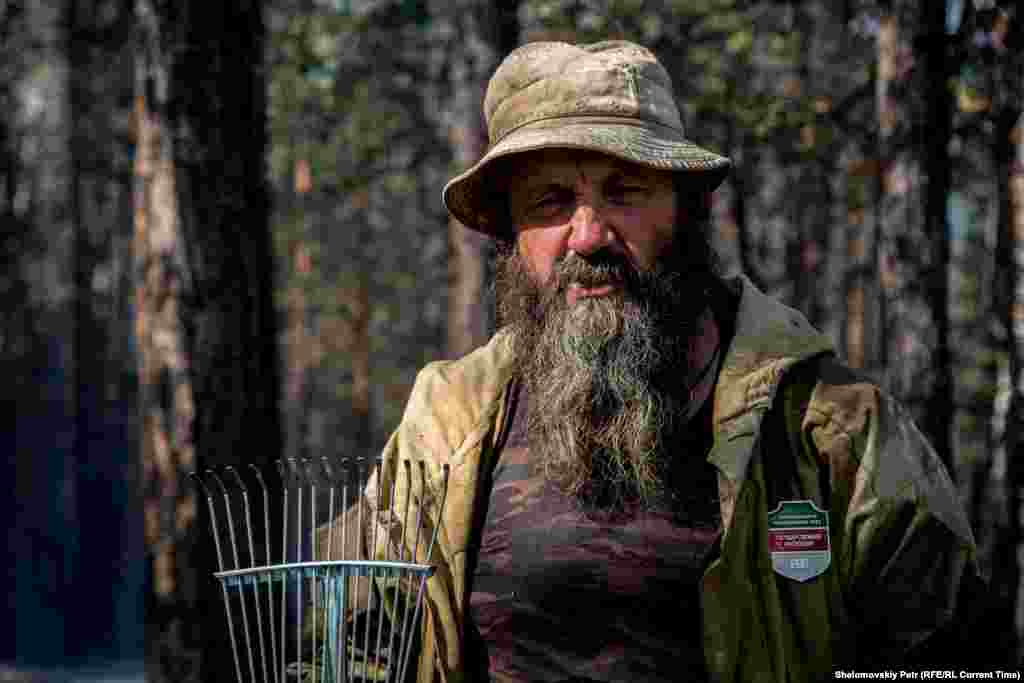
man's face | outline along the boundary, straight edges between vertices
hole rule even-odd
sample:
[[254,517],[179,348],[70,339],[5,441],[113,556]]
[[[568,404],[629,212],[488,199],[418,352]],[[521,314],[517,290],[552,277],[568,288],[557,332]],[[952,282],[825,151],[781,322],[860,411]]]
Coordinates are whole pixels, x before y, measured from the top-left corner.
[[[508,164],[505,177],[509,179],[508,204],[519,250],[540,285],[551,283],[555,264],[570,252],[585,258],[604,250],[621,258],[637,271],[651,271],[671,241],[676,219],[676,205],[671,173],[646,168],[597,153],[562,149],[552,149],[518,155]],[[581,283],[572,283],[565,292],[566,302],[571,305],[581,298],[607,296],[615,292],[616,282],[588,288]]]
[[619,506],[630,499],[651,502],[664,493],[662,470],[668,445],[689,406],[686,382],[691,373],[691,349],[707,315],[712,267],[701,227],[677,214],[672,176],[592,153],[558,150],[524,154],[503,164],[494,177],[506,190],[516,238],[514,250],[500,254],[495,268],[499,316],[514,331],[516,363],[526,391],[531,458],[562,491],[602,508]]

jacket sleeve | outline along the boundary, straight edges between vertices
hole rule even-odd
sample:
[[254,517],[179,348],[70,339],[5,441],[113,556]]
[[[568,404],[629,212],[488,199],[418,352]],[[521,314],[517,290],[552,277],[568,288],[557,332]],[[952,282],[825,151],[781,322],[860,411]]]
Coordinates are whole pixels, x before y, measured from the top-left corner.
[[861,392],[854,420],[840,421],[855,427],[834,432],[831,446],[846,452],[832,459],[834,504],[845,510],[837,558],[844,575],[844,601],[848,608],[847,655],[858,669],[918,666],[933,669],[942,664],[965,665],[968,655],[961,640],[954,648],[943,646],[973,634],[971,628],[984,601],[985,587],[979,575],[976,547],[967,518],[945,466],[902,407],[875,387]]

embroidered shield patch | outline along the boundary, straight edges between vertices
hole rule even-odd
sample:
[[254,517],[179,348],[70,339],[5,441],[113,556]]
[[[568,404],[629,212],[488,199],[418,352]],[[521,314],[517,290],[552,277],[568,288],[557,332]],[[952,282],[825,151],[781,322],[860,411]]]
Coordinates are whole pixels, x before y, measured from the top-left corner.
[[821,574],[830,566],[831,554],[828,520],[828,513],[820,509],[811,500],[781,501],[779,506],[768,514],[768,545],[774,570],[781,575],[800,582],[807,581]]

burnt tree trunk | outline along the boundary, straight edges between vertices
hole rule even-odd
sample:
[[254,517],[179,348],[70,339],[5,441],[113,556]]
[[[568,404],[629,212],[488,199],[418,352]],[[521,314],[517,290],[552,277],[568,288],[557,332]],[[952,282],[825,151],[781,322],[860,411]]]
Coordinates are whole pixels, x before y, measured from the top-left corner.
[[[147,675],[153,681],[233,680],[235,676],[219,587],[212,575],[217,567],[205,509],[181,475],[219,465],[266,465],[283,455],[278,401],[280,392],[267,188],[264,169],[267,140],[265,117],[264,29],[261,4],[254,1],[156,3],[138,0],[145,60],[138,78],[140,147],[151,151],[139,160],[145,171],[137,174],[141,200],[137,228],[141,287],[140,338],[149,340],[151,353],[142,353],[146,419],[147,522],[153,567],[154,598],[147,613]],[[263,536],[256,519],[255,537]]]
[[195,581],[182,581],[185,575],[196,572],[197,548],[196,496],[186,483],[187,472],[198,470],[192,436],[194,407],[182,321],[182,283],[186,280],[180,224],[169,110],[169,59],[160,18],[152,1],[138,0],[139,52],[136,63],[135,126],[135,228],[134,241],[136,301],[135,331],[139,353],[142,482],[146,555],[148,580],[146,606],[146,676],[154,681],[199,680],[198,658],[201,640],[194,639],[191,632],[202,638],[202,629],[197,628]]
[[924,242],[931,253],[924,259],[923,278],[924,296],[934,328],[934,345],[931,351],[929,372],[932,382],[924,401],[923,428],[939,456],[955,476],[951,433],[954,423],[954,400],[953,360],[950,345],[949,277],[951,257],[947,204],[952,184],[952,170],[949,148],[953,125],[953,98],[948,84],[952,75],[945,25],[945,6],[941,3],[922,3],[924,39],[925,93],[929,140],[923,151],[925,167],[928,173],[925,193]]

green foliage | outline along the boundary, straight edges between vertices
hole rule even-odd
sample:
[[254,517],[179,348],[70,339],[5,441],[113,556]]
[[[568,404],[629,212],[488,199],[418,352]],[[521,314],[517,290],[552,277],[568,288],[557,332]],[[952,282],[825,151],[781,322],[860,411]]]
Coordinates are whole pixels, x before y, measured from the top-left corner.
[[[295,382],[311,383],[302,404],[285,406],[286,413],[317,415],[316,419],[290,419],[302,432],[289,435],[312,448],[369,454],[379,449],[399,417],[403,402],[377,388],[401,384],[407,390],[418,367],[439,355],[441,308],[421,302],[443,295],[446,251],[430,245],[444,244],[444,224],[435,207],[423,201],[436,199],[436,178],[448,162],[446,145],[436,138],[428,104],[419,92],[429,36],[424,31],[423,3],[381,4],[374,11],[356,14],[334,5],[297,13],[282,3],[271,9],[269,112],[271,143],[269,166],[276,198],[273,224],[277,254],[283,267],[277,295],[278,310],[294,329],[286,338],[307,339],[306,346],[292,349],[288,371]],[[358,382],[370,381],[370,415],[356,415]],[[367,369],[356,358],[369,351],[369,378],[357,377]],[[290,305],[299,306],[298,318],[283,315]]]
[[729,52],[735,54],[744,54],[749,52],[753,44],[753,32],[741,29],[733,32],[726,40],[726,45]]

